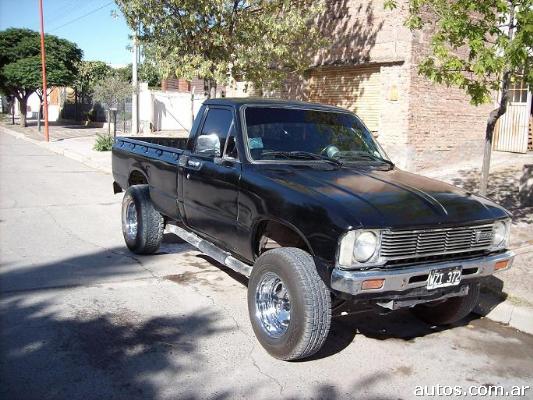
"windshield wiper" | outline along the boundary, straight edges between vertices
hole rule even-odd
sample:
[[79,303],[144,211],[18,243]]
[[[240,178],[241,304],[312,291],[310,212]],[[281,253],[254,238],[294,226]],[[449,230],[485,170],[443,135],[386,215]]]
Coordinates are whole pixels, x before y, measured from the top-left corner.
[[356,158],[365,158],[370,159],[376,161],[383,162],[391,166],[392,167],[396,166],[395,165],[392,161],[379,157],[373,155],[368,153],[364,153],[366,154],[359,154],[356,156],[353,157]]
[[303,159],[322,160],[340,166],[343,164],[341,161],[325,156],[305,151],[267,151],[262,153],[262,155],[271,156],[280,156],[284,157],[288,159],[292,158],[295,159]]

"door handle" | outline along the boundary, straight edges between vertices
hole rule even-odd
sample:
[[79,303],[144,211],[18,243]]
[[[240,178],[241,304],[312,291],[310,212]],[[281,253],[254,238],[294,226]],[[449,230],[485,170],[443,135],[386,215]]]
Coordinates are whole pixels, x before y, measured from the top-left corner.
[[201,161],[195,160],[187,160],[187,166],[193,169],[200,169],[201,165],[202,165]]

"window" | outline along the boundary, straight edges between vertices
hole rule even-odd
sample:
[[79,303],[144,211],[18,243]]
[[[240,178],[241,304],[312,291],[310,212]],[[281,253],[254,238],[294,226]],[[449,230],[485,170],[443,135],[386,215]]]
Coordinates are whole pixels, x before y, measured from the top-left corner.
[[235,135],[234,125],[232,125],[231,132],[226,142],[226,147],[224,153],[224,158],[229,158],[237,160],[238,158],[238,153]]
[[526,103],[527,101],[528,88],[523,78],[511,83],[509,87],[508,101],[518,103]]
[[387,159],[384,153],[365,126],[352,114],[339,112],[269,107],[248,107],[245,112],[248,141],[247,145],[253,160],[265,160],[302,159],[306,152],[309,159],[332,158],[344,162],[355,162],[367,160],[382,161]]
[[[210,108],[199,136],[214,135],[218,136],[220,143],[220,148],[221,150],[225,148],[225,142],[229,132],[233,125],[233,114],[231,110],[215,108]],[[198,137],[196,140],[195,153],[197,149]],[[220,156],[221,151],[217,152]]]

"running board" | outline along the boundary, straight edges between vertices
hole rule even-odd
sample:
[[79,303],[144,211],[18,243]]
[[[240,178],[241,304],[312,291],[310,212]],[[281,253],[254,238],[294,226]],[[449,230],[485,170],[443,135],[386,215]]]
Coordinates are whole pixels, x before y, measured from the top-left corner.
[[252,266],[246,264],[235,258],[229,253],[221,249],[217,246],[193,233],[175,225],[167,224],[165,230],[176,235],[210,257],[238,273],[239,273],[249,278],[252,270]]

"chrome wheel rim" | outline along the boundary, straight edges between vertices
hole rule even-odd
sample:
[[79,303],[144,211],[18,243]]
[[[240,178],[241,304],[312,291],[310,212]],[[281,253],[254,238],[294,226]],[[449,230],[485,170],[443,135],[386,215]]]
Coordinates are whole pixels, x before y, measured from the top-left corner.
[[122,223],[124,235],[130,240],[135,240],[137,236],[138,224],[136,207],[133,198],[129,197],[126,202],[123,208],[123,214]]
[[262,277],[256,288],[255,301],[256,311],[256,315],[260,322],[263,330],[271,337],[278,338],[284,335],[288,329],[290,321],[290,310],[291,306],[289,293],[286,286],[279,276],[272,272],[266,272]]

